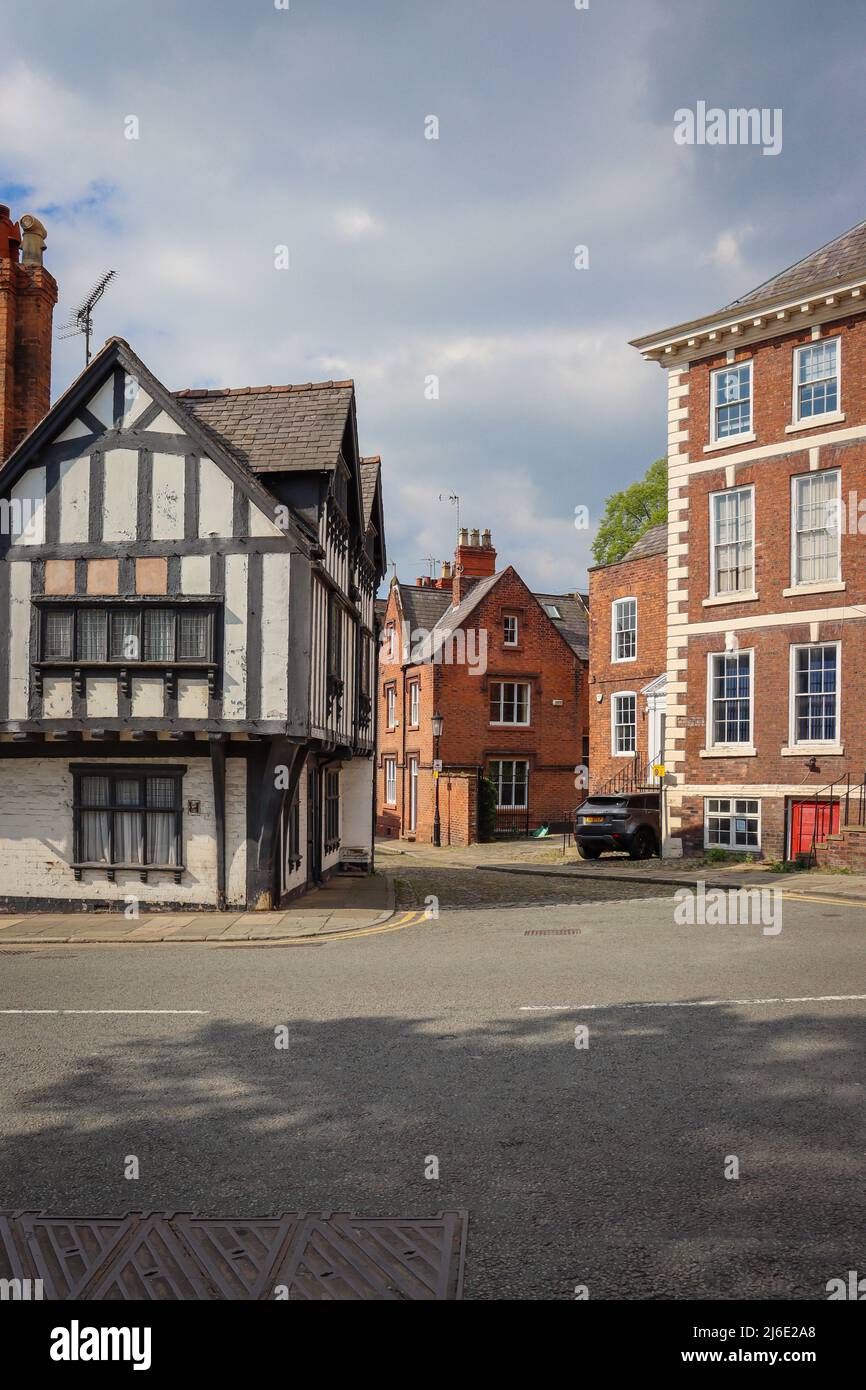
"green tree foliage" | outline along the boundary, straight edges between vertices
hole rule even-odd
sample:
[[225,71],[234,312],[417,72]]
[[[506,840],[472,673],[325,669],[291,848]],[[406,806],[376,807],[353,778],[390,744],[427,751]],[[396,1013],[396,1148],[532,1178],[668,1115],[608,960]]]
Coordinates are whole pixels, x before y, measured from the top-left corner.
[[650,465],[643,479],[607,498],[603,517],[591,551],[597,564],[607,564],[621,559],[647,529],[667,521],[667,459],[661,458]]
[[485,842],[492,840],[494,836],[498,795],[495,783],[488,778],[480,778],[479,782],[478,795],[478,836],[480,841]]

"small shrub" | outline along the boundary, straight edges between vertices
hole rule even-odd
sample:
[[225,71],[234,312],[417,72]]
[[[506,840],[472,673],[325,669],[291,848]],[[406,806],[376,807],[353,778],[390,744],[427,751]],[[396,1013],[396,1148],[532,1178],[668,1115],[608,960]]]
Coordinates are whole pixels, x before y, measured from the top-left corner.
[[488,778],[481,778],[479,782],[478,795],[478,833],[480,842],[488,842],[494,838],[497,806],[497,792],[496,785]]

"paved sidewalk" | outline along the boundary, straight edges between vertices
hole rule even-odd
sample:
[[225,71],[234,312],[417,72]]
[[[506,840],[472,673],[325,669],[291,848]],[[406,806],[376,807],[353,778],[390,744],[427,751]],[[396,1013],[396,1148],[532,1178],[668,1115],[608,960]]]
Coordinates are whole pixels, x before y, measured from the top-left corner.
[[235,912],[143,913],[136,919],[126,919],[122,913],[104,912],[0,915],[0,948],[18,944],[136,944],[166,942],[217,942],[221,943],[294,941],[305,938],[325,938],[339,932],[358,931],[386,922],[394,913],[394,889],[392,881],[381,873],[368,877],[335,877],[321,887],[295,899],[287,911],[239,913]]

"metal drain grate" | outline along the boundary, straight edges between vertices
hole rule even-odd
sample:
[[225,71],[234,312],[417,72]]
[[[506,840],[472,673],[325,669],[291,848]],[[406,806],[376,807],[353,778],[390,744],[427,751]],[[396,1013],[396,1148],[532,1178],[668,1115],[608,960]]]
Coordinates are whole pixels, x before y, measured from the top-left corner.
[[550,929],[537,929],[525,930],[524,936],[562,936],[577,935],[581,934],[581,928],[552,928]]
[[338,1213],[296,1212],[261,1218],[200,1217],[182,1213],[134,1213],[112,1218],[63,1218],[38,1212],[0,1212],[0,1279],[42,1279],[48,1300],[152,1300],[204,1301],[223,1300],[364,1300],[421,1301],[461,1298],[468,1215],[463,1211],[446,1212],[430,1218],[378,1218]]

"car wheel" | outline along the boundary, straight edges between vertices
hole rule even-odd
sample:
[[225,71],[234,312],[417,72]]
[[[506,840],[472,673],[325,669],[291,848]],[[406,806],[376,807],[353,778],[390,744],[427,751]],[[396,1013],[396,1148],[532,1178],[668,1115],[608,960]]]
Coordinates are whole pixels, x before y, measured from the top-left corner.
[[653,856],[656,852],[656,841],[652,831],[646,828],[641,828],[635,834],[629,847],[629,857],[636,860],[644,860]]
[[578,840],[577,845],[578,853],[581,858],[589,860],[594,860],[599,858],[601,854],[601,846],[583,843]]

